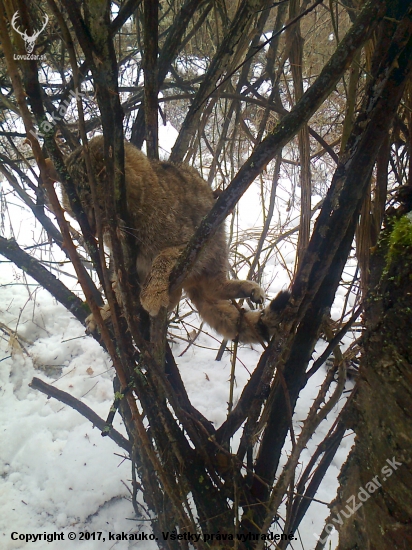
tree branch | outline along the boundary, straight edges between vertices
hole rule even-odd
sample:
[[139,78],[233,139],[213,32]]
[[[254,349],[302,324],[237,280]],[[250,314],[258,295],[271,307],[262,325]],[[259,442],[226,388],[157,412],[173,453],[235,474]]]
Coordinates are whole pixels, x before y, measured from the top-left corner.
[[[38,378],[34,377],[29,385],[33,389],[40,391],[50,397],[52,397],[74,409],[87,419],[102,432],[107,429],[106,421],[100,417],[88,406],[68,393],[58,389],[53,386],[46,383]],[[130,455],[132,451],[132,446],[130,442],[115,429],[112,428],[108,431],[103,432]]]
[[204,219],[181,256],[170,276],[170,292],[179,287],[184,279],[192,268],[204,246],[237,203],[240,198],[255,178],[283,147],[287,143],[291,140],[329,95],[344,72],[350,64],[357,50],[370,36],[385,12],[386,0],[369,0],[355,23],[340,44],[328,63],[324,67],[320,75],[295,106],[279,123],[276,127],[256,148],[227,188],[223,191],[210,212]]
[[43,287],[65,307],[84,325],[86,317],[90,314],[89,306],[85,303],[73,293],[69,289],[34,258],[20,248],[14,239],[6,239],[0,236],[0,253],[14,263],[39,283]]

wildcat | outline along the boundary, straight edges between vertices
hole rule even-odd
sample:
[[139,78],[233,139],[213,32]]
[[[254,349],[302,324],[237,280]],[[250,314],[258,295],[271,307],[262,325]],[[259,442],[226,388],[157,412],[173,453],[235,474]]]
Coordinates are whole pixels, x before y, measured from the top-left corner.
[[[211,209],[215,200],[212,190],[193,167],[183,164],[176,164],[148,159],[141,151],[125,141],[125,174],[127,205],[131,227],[126,229],[133,234],[137,247],[137,271],[141,287],[140,301],[144,309],[152,316],[156,316],[162,306],[171,310],[178,304],[183,290],[196,307],[200,315],[210,326],[227,339],[239,338],[241,342],[258,342],[264,339],[268,340],[275,330],[278,323],[279,312],[283,309],[289,298],[289,292],[282,292],[263,310],[244,311],[237,308],[231,300],[238,298],[247,298],[260,305],[264,300],[264,291],[256,282],[244,280],[229,280],[228,275],[228,248],[224,225],[220,226],[210,241],[206,244],[192,270],[179,288],[170,295],[169,290],[169,276],[179,256],[203,218]],[[77,192],[91,227],[95,231],[94,208],[85,164],[83,147],[79,147],[65,159],[65,164],[75,184]],[[96,191],[102,217],[103,232],[105,232],[104,195],[107,185],[103,136],[96,136],[88,142],[89,152],[97,186]],[[48,160],[49,176],[55,181],[59,181],[59,177],[52,164]],[[62,186],[64,208],[72,215],[68,198]],[[106,305],[102,312],[105,319],[111,315]],[[89,318],[89,328],[94,329],[93,319]],[[110,242],[105,239],[106,244],[110,247]]]

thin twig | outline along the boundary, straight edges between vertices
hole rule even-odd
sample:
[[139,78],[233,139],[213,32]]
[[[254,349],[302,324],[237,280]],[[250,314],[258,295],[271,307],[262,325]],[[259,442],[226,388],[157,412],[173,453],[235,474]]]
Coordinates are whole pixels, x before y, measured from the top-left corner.
[[[88,406],[68,393],[58,389],[53,386],[46,383],[38,378],[34,377],[29,385],[32,388],[40,391],[50,397],[52,397],[61,402],[69,406],[78,412],[87,419],[103,433],[103,431],[107,426],[105,420],[100,417]],[[132,450],[131,443],[123,436],[112,427],[108,432],[106,430],[105,434],[130,454]]]

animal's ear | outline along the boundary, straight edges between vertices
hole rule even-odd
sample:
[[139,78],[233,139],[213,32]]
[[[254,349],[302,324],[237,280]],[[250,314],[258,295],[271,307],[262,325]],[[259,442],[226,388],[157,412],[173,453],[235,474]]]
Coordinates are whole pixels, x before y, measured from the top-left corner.
[[60,178],[50,158],[46,158],[45,160],[46,164],[46,172],[49,179],[53,182],[60,181]]

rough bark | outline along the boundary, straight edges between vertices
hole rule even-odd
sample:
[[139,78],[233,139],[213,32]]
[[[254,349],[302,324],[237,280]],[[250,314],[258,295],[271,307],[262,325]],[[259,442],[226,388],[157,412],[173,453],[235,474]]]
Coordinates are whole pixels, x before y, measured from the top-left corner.
[[[365,314],[367,327],[357,395],[354,406],[355,411],[353,426],[356,433],[355,446],[340,475],[341,488],[334,503],[329,522],[339,529],[339,550],[348,550],[354,548],[381,550],[398,549],[406,550],[412,547],[412,415],[411,411],[412,393],[411,365],[412,361],[412,341],[408,327],[412,327],[412,226],[410,215],[389,223],[371,261],[371,276],[372,288],[369,294]],[[353,494],[360,508],[353,514],[348,513],[347,505]],[[362,504],[361,488],[366,489],[369,496]],[[339,514],[343,520],[343,526],[333,521]],[[376,489],[369,483],[375,478]]]

